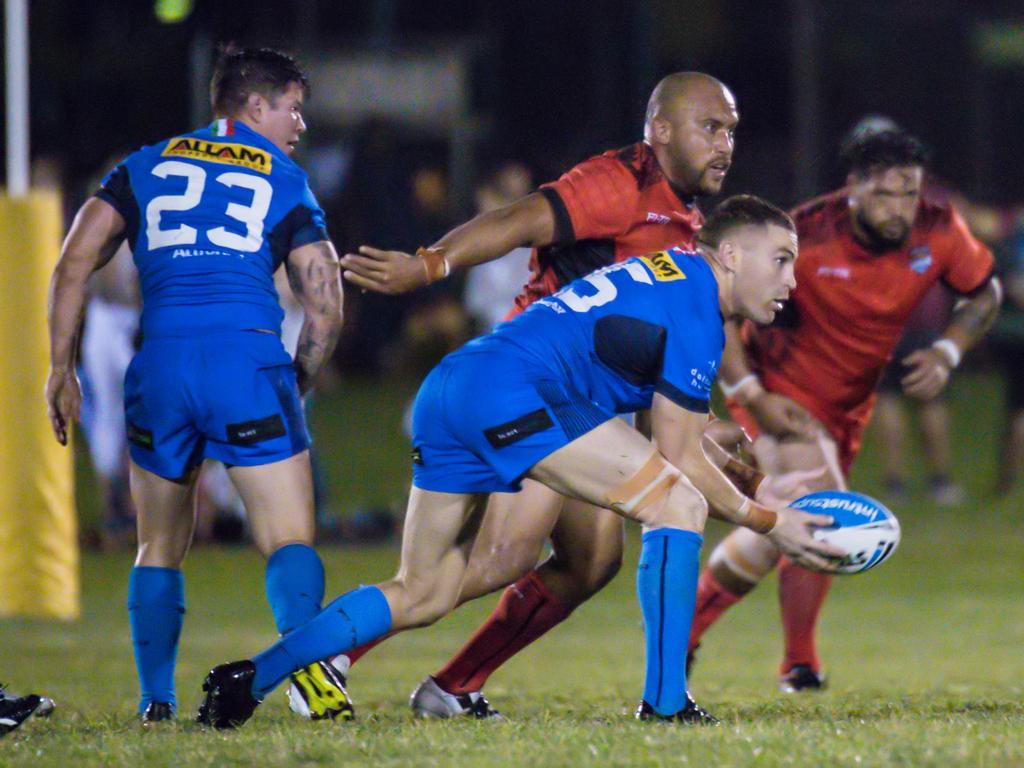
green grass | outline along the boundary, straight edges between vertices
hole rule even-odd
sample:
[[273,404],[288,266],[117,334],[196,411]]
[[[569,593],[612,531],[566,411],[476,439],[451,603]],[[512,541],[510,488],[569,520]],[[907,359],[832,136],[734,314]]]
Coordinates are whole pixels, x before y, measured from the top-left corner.
[[[774,580],[770,580],[714,627],[705,640],[691,688],[698,700],[725,722],[718,730],[693,730],[634,723],[629,717],[638,697],[642,673],[642,636],[632,588],[637,532],[631,532],[627,566],[603,594],[578,610],[565,625],[514,659],[491,679],[487,695],[510,717],[510,723],[415,722],[408,715],[407,696],[417,682],[443,662],[492,607],[493,600],[479,600],[433,628],[396,637],[366,657],[350,676],[360,718],[353,724],[303,722],[291,716],[280,691],[272,696],[243,730],[225,734],[200,731],[188,721],[144,732],[132,716],[136,691],[124,601],[131,555],[86,553],[83,560],[84,616],[73,625],[21,620],[0,622],[0,671],[16,690],[36,689],[54,696],[60,708],[49,722],[32,721],[0,743],[0,765],[247,765],[452,765],[688,765],[1011,766],[1024,764],[1024,610],[1019,522],[1022,494],[997,502],[984,499],[992,478],[993,435],[997,433],[999,390],[984,378],[969,377],[954,390],[960,454],[974,502],[958,510],[936,511],[919,496],[899,509],[905,540],[891,562],[864,576],[837,579],[821,625],[821,650],[833,683],[824,693],[795,697],[774,693],[780,645]],[[274,635],[262,591],[262,562],[250,549],[201,548],[190,555],[186,567],[189,608],[177,675],[181,712],[190,715],[198,704],[201,677],[212,664],[252,654]],[[373,392],[350,388],[322,402],[317,430],[334,490],[361,503],[394,502],[406,482],[405,441],[389,425],[409,390],[395,387]],[[330,594],[389,575],[398,558],[395,547],[325,549]],[[870,440],[853,485],[879,494],[878,459]],[[726,530],[715,523],[709,530],[709,545]]]

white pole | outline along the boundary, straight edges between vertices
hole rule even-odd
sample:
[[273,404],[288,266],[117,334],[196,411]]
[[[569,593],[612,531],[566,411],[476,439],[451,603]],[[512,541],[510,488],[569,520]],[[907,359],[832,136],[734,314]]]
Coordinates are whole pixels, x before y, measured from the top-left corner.
[[8,194],[12,196],[21,196],[27,194],[29,187],[29,144],[28,57],[28,15],[27,0],[5,0],[6,130],[7,155],[6,159]]

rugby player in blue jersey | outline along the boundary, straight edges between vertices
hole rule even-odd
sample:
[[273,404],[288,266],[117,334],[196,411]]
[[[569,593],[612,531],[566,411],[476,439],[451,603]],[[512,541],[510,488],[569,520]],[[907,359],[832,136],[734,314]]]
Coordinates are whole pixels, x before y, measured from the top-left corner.
[[[90,274],[104,265],[124,239],[130,244],[141,280],[143,345],[125,375],[125,406],[131,458],[131,493],[138,515],[138,554],[129,578],[128,609],[141,691],[139,710],[144,723],[172,718],[175,710],[174,667],[185,606],[181,567],[194,529],[194,490],[199,467],[205,457],[223,462],[244,501],[254,542],[267,559],[265,592],[282,635],[318,615],[324,592],[323,565],[313,548],[314,512],[308,435],[300,400],[334,347],[343,322],[338,259],[304,172],[289,158],[306,128],[301,111],[309,86],[295,60],[273,49],[227,51],[218,63],[210,86],[214,124],[137,150],[116,167],[78,213],[68,235],[50,287],[51,369],[45,390],[56,439],[66,445],[70,421],[78,418],[81,394],[74,370],[74,351]],[[282,314],[271,276],[282,263],[306,315],[293,362],[279,336]],[[330,666],[315,664],[297,672],[297,678],[334,691],[334,705],[322,714],[330,716],[352,712],[345,692]]]
[[[206,678],[199,720],[224,729],[248,720],[259,701],[296,669],[389,633],[433,623],[455,607],[479,520],[490,492],[515,492],[525,477],[642,523],[644,532],[637,581],[646,634],[646,677],[638,718],[712,724],[718,722],[693,702],[686,690],[684,648],[693,613],[702,533],[707,514],[765,533],[801,563],[824,570],[837,551],[812,539],[808,526],[831,522],[790,509],[768,509],[737,490],[702,446],[710,395],[724,344],[723,321],[731,317],[769,323],[793,289],[797,242],[793,221],[779,209],[751,195],[723,201],[700,232],[697,252],[677,248],[603,268],[532,304],[526,312],[446,357],[426,378],[417,397],[413,417],[413,481],[405,525],[400,569],[391,581],[350,591],[327,606],[318,616],[254,658],[217,666]],[[614,415],[651,409],[651,441]]]

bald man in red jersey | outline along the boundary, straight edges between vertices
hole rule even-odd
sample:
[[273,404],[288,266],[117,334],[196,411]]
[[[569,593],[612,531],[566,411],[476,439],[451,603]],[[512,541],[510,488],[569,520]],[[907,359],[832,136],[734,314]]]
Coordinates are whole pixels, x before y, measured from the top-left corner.
[[[939,394],[965,351],[982,337],[998,313],[1002,289],[993,274],[992,252],[971,235],[958,213],[947,204],[921,199],[926,152],[918,140],[897,129],[866,135],[845,149],[850,168],[847,187],[794,210],[801,254],[796,267],[797,286],[788,305],[771,327],[731,329],[720,378],[732,415],[755,438],[754,451],[764,472],[819,469],[814,490],[844,487],[873,409],[875,388],[910,315],[929,289],[940,279],[963,298],[948,326],[932,347],[915,351],[901,361],[907,371],[901,383],[906,394],[926,401]],[[689,646],[690,661],[705,630],[779,564],[779,591],[786,651],[780,670],[780,688],[786,692],[821,688],[825,683],[815,645],[815,627],[832,577],[791,564],[768,540],[747,531],[732,532],[712,553],[700,581],[696,613]]]
[[[660,251],[675,245],[692,248],[703,220],[696,204],[697,197],[719,192],[730,165],[738,116],[733,95],[722,83],[704,73],[686,72],[666,76],[651,93],[644,126],[644,140],[585,160],[559,178],[505,208],[482,214],[413,255],[365,246],[342,259],[345,279],[362,288],[389,294],[403,293],[448,276],[450,271],[493,260],[522,245],[533,247],[531,279],[508,313],[514,315],[578,277],[631,256]],[[479,691],[490,674],[513,655],[566,618],[573,609],[608,582],[621,566],[623,527],[616,515],[559,496],[540,484],[527,480],[518,494],[493,494],[464,580],[460,603],[509,585],[493,614],[450,662],[418,688],[411,703],[418,714],[436,717],[463,715],[485,717],[494,714]],[[538,567],[536,562],[548,537],[553,543],[553,555]],[[347,673],[348,659],[341,656],[334,664]],[[353,662],[363,651],[359,649],[347,655]]]

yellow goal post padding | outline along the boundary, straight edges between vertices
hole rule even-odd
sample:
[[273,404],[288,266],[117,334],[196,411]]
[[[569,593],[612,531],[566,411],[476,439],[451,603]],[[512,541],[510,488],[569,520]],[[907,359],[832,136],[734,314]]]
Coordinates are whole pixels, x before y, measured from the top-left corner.
[[80,615],[79,557],[71,448],[58,445],[49,426],[43,392],[50,359],[46,315],[48,283],[59,254],[63,226],[60,196],[55,192],[35,191],[21,197],[0,196],[0,252],[3,262],[3,278],[0,282],[0,359],[4,370],[0,378],[0,617],[27,616],[73,619]]

